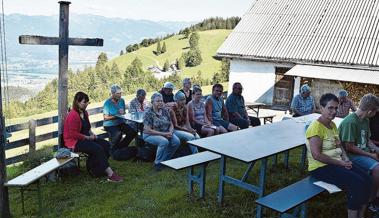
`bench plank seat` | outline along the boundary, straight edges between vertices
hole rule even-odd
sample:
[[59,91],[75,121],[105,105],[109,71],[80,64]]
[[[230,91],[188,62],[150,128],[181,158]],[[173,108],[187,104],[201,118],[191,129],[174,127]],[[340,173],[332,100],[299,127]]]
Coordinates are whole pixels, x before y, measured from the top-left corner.
[[289,210],[309,200],[324,191],[325,189],[322,188],[313,184],[315,180],[311,177],[307,177],[295,183],[275,192],[256,200],[256,204],[257,203],[261,205],[272,209],[281,213],[284,213]]
[[215,153],[209,151],[205,151],[203,152],[202,152],[186,156],[169,160],[163,162],[161,163],[165,165],[176,170],[184,169],[190,167],[205,163],[211,161],[216,160],[221,158],[221,156]]
[[[208,151],[206,151],[186,156],[162,162],[165,165],[176,170],[184,169],[189,167],[188,174],[188,190],[191,195],[194,189],[193,188],[195,183],[199,184],[200,190],[199,194],[200,198],[203,198],[205,194],[206,172],[207,163],[221,158],[221,156],[215,153]],[[200,171],[198,175],[195,175],[194,171],[194,167],[200,165]]]
[[34,182],[40,178],[55,170],[61,166],[74,159],[74,157],[71,157],[63,159],[58,159],[54,158],[46,162],[35,168],[34,168],[23,174],[18,176],[15,178],[9,181],[4,185],[9,186],[27,186]]

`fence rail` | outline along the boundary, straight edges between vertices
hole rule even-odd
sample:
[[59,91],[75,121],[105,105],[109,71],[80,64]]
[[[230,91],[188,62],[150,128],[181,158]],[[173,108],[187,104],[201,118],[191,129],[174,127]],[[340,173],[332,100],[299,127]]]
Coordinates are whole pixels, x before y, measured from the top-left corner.
[[[7,142],[5,146],[5,150],[8,150],[23,147],[28,145],[29,149],[28,153],[24,153],[16,156],[11,157],[6,159],[6,165],[12,164],[23,161],[27,158],[29,151],[36,151],[36,143],[53,139],[58,137],[58,131],[52,131],[44,134],[36,135],[36,128],[41,126],[53,124],[58,122],[58,116],[51,117],[43,118],[36,120],[32,119],[28,122],[7,126],[6,129],[10,133],[29,129],[29,137],[16,140],[17,141]],[[87,111],[89,115],[93,115],[102,113],[102,107],[98,107],[96,108],[88,109]],[[103,122],[102,120],[90,123],[92,128],[97,128],[102,126]],[[107,137],[105,133],[97,135],[101,138]]]

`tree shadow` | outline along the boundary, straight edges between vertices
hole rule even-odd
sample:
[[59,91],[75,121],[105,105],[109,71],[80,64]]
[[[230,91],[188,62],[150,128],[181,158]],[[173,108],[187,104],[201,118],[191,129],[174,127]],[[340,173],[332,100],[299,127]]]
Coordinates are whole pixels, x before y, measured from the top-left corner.
[[183,48],[181,49],[183,50],[191,48],[188,46]]

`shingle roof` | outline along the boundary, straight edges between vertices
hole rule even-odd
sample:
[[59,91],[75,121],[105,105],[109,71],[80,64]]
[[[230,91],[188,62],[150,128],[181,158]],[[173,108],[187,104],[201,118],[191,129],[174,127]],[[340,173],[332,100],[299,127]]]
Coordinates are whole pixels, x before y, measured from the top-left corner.
[[288,61],[298,63],[318,63],[369,66],[379,66],[379,0],[256,0],[250,9],[242,18],[240,22],[217,51],[217,56],[236,56],[254,59],[269,59],[279,61]]

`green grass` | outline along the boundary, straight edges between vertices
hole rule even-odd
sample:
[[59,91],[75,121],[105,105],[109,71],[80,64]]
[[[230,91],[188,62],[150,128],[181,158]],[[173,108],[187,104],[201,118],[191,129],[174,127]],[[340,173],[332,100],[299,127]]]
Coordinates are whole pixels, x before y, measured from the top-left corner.
[[[174,36],[162,41],[161,44],[162,45],[165,40],[167,48],[167,52],[158,56],[153,53],[158,45],[154,44],[148,47],[143,47],[136,51],[116,58],[111,61],[110,64],[114,62],[117,63],[121,70],[125,70],[128,65],[137,57],[142,61],[144,69],[145,68],[152,65],[159,66],[162,68],[166,59],[171,63],[181,56],[182,53],[188,51],[189,48],[188,39],[183,39],[183,35],[176,35]],[[201,70],[205,79],[211,79],[212,75],[220,70],[221,63],[213,58],[217,50],[224,41],[231,31],[232,30],[210,30],[199,32],[200,37],[199,46],[202,55],[203,61],[201,65],[194,67],[186,67],[180,74],[181,77],[190,77],[196,74],[200,70]]]
[[[111,166],[124,177],[125,181],[120,184],[109,183],[100,178],[90,178],[82,166],[82,173],[78,176],[65,178],[61,181],[44,183],[42,187],[45,217],[78,217],[82,218],[99,217],[130,217],[134,218],[167,217],[183,217],[187,218],[204,217],[214,218],[245,217],[255,217],[256,206],[254,202],[257,196],[245,190],[226,184],[225,189],[225,205],[221,208],[217,202],[219,162],[212,162],[207,169],[206,194],[205,199],[199,199],[197,185],[193,196],[188,195],[186,179],[186,170],[176,172],[170,169],[166,169],[160,172],[155,172],[152,167],[152,163],[130,161],[122,162],[110,161]],[[296,181],[306,176],[306,172],[299,168],[299,158],[300,150],[291,152],[290,165],[289,169],[285,169],[282,162],[275,166],[269,165],[267,173],[266,193],[270,193]],[[346,201],[344,193],[331,194],[323,194],[310,201],[308,217],[327,218],[331,217],[335,218],[346,217],[345,207]],[[32,193],[26,193],[26,216],[21,216],[21,208],[20,195],[18,189],[10,188],[10,204],[13,217],[36,217],[37,211],[36,195]],[[228,160],[227,174],[241,178],[247,165],[233,160]],[[251,173],[247,181],[252,182],[257,181],[259,163]],[[279,215],[265,209],[265,217],[277,217]],[[13,177],[18,169],[13,167],[12,171]],[[282,154],[279,161],[283,161]]]

